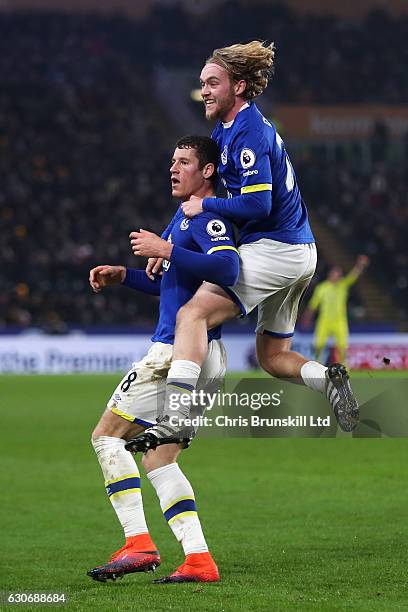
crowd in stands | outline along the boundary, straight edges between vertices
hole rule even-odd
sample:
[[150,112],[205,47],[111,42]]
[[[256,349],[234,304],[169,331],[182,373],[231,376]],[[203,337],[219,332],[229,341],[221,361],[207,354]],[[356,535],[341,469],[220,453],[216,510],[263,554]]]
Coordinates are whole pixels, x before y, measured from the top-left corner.
[[0,39],[0,199],[1,230],[0,247],[1,268],[0,321],[10,325],[34,325],[52,329],[63,329],[65,324],[126,323],[137,320],[142,324],[151,318],[148,308],[119,295],[111,297],[107,308],[105,295],[93,296],[89,289],[88,268],[100,263],[138,264],[129,247],[128,232],[142,226],[158,232],[166,225],[172,203],[169,197],[169,152],[163,142],[163,126],[157,121],[148,68],[144,69],[124,43],[128,22],[123,22],[124,32],[111,27],[107,20],[77,17],[31,15],[26,17],[1,17],[4,34]]
[[[166,122],[165,101],[158,102],[153,95],[152,74],[153,63],[200,66],[207,52],[218,45],[254,37],[277,41],[279,58],[275,95],[286,102],[401,102],[406,101],[408,80],[403,74],[407,20],[372,16],[360,25],[344,24],[332,18],[291,16],[285,9],[226,3],[210,19],[207,14],[193,15],[182,9],[159,7],[141,24],[124,18],[30,13],[0,15],[0,280],[0,326],[34,326],[57,332],[68,326],[150,324],[155,318],[154,298],[130,298],[128,290],[121,288],[93,296],[88,284],[89,268],[105,263],[141,266],[144,262],[135,259],[129,247],[128,232],[141,227],[161,233],[173,211],[168,173],[173,137],[171,125]],[[313,161],[300,167],[304,197],[337,225],[356,253],[364,251],[378,259],[380,278],[392,288],[393,295],[399,300],[407,284],[403,224],[407,214],[403,207],[406,185],[402,170],[380,161],[373,174],[365,175],[346,161],[337,165]]]
[[[408,35],[408,16],[393,17],[380,10],[373,11],[361,22],[346,21],[338,18],[324,15],[295,15],[287,5],[269,2],[242,2],[230,0],[212,9],[208,14],[203,6],[199,14],[188,12],[181,6],[157,6],[148,26],[152,34],[153,51],[155,60],[160,63],[184,66],[189,63],[197,69],[211,49],[240,41],[259,39],[275,42],[277,50],[276,75],[273,90],[276,99],[287,102],[336,104],[343,103],[396,103],[408,100],[408,81],[405,68],[408,58],[408,51],[405,43]],[[166,29],[171,35],[162,36]]]
[[406,228],[408,224],[407,189],[407,159],[396,163],[384,157],[376,162],[367,170],[354,159],[341,156],[333,162],[320,154],[298,164],[298,173],[303,189],[314,209],[344,243],[350,251],[356,255],[362,253],[369,255],[371,262],[368,273],[382,286],[386,289],[397,305],[400,321],[408,319],[408,251],[406,241]]

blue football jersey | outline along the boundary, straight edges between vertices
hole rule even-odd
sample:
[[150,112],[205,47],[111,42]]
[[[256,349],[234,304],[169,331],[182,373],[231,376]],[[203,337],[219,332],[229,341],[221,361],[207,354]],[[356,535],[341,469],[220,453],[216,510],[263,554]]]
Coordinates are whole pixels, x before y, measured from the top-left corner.
[[[210,254],[225,251],[238,258],[238,252],[236,248],[232,223],[225,219],[212,213],[205,212],[191,219],[185,217],[180,208],[174,217],[169,227],[171,227],[167,240],[177,246],[199,253]],[[172,344],[174,340],[177,311],[190,300],[205,279],[199,278],[194,272],[194,267],[190,270],[183,269],[171,262],[163,261],[163,274],[160,289],[160,311],[159,320],[152,341]],[[208,331],[208,340],[219,339],[221,335],[221,326]]]
[[171,232],[173,225],[183,218],[184,218],[183,210],[179,207],[168,225],[161,235],[162,239],[167,240]]
[[[314,243],[314,238],[308,220],[307,210],[300,193],[295,174],[282,140],[272,123],[263,116],[254,103],[249,103],[238,112],[233,122],[225,123],[218,122],[211,136],[220,146],[221,156],[218,171],[220,178],[230,197],[259,192],[267,192],[267,197],[271,197],[271,209],[268,217],[257,220],[241,220],[230,218],[238,227],[240,234],[240,244],[253,242],[262,238],[268,238],[289,244]],[[222,204],[217,209],[222,215]]]

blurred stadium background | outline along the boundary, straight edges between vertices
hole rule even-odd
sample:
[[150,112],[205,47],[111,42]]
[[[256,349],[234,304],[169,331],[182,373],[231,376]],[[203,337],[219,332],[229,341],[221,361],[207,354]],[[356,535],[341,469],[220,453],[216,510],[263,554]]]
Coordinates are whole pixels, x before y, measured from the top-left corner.
[[[408,89],[407,66],[408,4],[402,0],[389,2],[362,0],[348,3],[291,0],[286,2],[207,2],[66,0],[3,0],[0,5],[0,259],[0,372],[106,372],[126,369],[128,362],[144,353],[157,315],[157,300],[118,288],[94,296],[88,285],[88,269],[102,263],[142,266],[129,251],[128,231],[141,227],[161,233],[173,211],[168,178],[169,159],[176,139],[187,132],[210,133],[197,97],[198,71],[209,52],[215,47],[256,38],[276,41],[277,50],[276,75],[258,103],[265,115],[276,122],[291,155],[318,242],[320,258],[316,284],[333,263],[350,269],[357,254],[368,253],[372,264],[352,292],[349,308],[352,335],[348,359],[353,368],[382,368],[384,355],[392,361],[388,367],[407,369],[408,253],[406,245],[408,137]],[[241,371],[254,366],[252,319],[226,326],[231,369]],[[311,333],[299,323],[294,345],[311,355]]]
[[[161,233],[172,213],[168,168],[175,140],[187,132],[210,133],[195,92],[202,63],[213,48],[256,38],[276,41],[276,75],[258,105],[277,124],[293,160],[318,242],[320,258],[316,284],[334,263],[350,269],[358,253],[368,253],[372,264],[354,289],[348,306],[352,338],[348,360],[353,369],[408,369],[408,253],[407,249],[408,81],[408,3],[404,0],[291,0],[279,2],[203,0],[199,2],[162,0],[0,0],[0,326],[2,511],[0,517],[4,538],[1,560],[3,589],[68,592],[74,610],[135,610],[136,595],[147,609],[260,610],[406,610],[406,488],[408,451],[405,440],[337,440],[198,439],[181,459],[193,481],[209,541],[224,578],[219,585],[155,591],[150,576],[133,576],[108,588],[88,581],[86,570],[107,559],[123,538],[104,493],[100,471],[88,438],[121,372],[146,351],[157,314],[157,300],[118,287],[94,296],[88,284],[89,268],[105,263],[143,266],[131,253],[127,234],[139,226]],[[225,336],[230,370],[242,373],[254,366],[254,320],[229,323]],[[377,394],[393,415],[400,396],[402,419],[393,421],[393,435],[404,435],[406,382],[387,373],[386,383],[395,393],[381,396],[376,373],[362,372],[355,381],[364,401]],[[153,492],[144,479],[143,497],[153,536],[160,541],[164,573],[173,570],[181,554],[165,524]],[[313,335],[299,324],[294,345],[310,355]],[[48,374],[101,373],[106,376],[19,376],[43,372]],[[316,404],[315,395],[305,393],[305,402]],[[358,437],[382,435],[374,428]]]

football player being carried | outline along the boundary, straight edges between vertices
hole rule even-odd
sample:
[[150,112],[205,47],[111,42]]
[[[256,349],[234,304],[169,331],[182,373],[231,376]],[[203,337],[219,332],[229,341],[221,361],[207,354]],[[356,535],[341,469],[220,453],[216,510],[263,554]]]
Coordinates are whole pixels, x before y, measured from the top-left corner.
[[[327,396],[340,426],[344,431],[350,431],[357,425],[359,412],[346,369],[342,364],[333,364],[328,368],[290,349],[300,300],[314,274],[317,260],[315,241],[309,224],[307,210],[301,195],[294,171],[283,141],[272,123],[263,116],[253,101],[263,92],[272,73],[274,61],[274,46],[253,41],[215,50],[207,60],[200,74],[201,90],[207,120],[218,120],[212,135],[221,151],[218,169],[221,180],[227,191],[228,198],[205,198],[193,196],[181,205],[185,215],[191,219],[204,211],[219,214],[233,222],[239,230],[240,276],[235,287],[225,288],[205,282],[193,297],[178,313],[172,364],[168,376],[168,395],[179,381],[188,381],[194,388],[207,353],[207,331],[234,317],[246,315],[258,306],[258,321],[256,329],[257,358],[262,368],[272,376],[303,384]],[[151,447],[153,438],[159,439],[170,434],[160,423],[144,432],[145,443]],[[180,422],[188,413],[188,407],[179,402]],[[148,265],[147,273],[159,266],[161,262],[152,260]],[[170,414],[166,403],[164,418]]]
[[[117,579],[125,574],[153,569],[161,563],[159,553],[149,534],[143,508],[139,470],[132,453],[125,449],[126,442],[154,423],[163,410],[166,390],[166,377],[171,364],[177,310],[194,295],[203,280],[222,285],[233,285],[239,276],[239,255],[234,243],[232,223],[211,212],[205,212],[188,221],[179,207],[163,237],[143,230],[131,234],[133,248],[140,255],[148,254],[164,259],[163,275],[149,279],[144,270],[128,269],[123,266],[101,265],[90,271],[90,284],[97,293],[107,286],[119,283],[142,292],[160,296],[160,315],[150,350],[142,360],[134,364],[116,388],[91,438],[104,476],[107,493],[124,531],[127,543],[112,556],[110,562],[90,570],[87,574],[96,580]],[[158,582],[219,581],[217,566],[209,553],[197,512],[193,489],[176,462],[183,444],[173,443],[160,446],[144,454],[142,460],[147,476],[157,493],[164,516],[185,553],[185,561],[174,573]],[[188,200],[191,196],[213,198],[219,152],[216,143],[208,137],[184,137],[177,143],[171,167],[172,196],[180,200]],[[207,335],[207,349],[198,383],[201,388],[216,388],[223,379],[226,368],[225,351],[220,339],[221,329],[216,325]],[[222,231],[222,243],[212,241],[212,237]],[[128,450],[138,450],[134,445]]]

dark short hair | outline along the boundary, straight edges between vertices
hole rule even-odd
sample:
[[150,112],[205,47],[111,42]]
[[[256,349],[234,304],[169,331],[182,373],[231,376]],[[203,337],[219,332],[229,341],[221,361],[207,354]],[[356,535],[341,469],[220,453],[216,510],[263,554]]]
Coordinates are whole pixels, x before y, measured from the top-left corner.
[[199,163],[199,168],[203,169],[206,164],[211,163],[214,165],[215,169],[214,173],[210,178],[211,182],[215,184],[217,180],[217,170],[220,154],[219,146],[215,141],[208,137],[204,136],[189,135],[179,139],[176,144],[176,148],[185,149],[195,149]]

